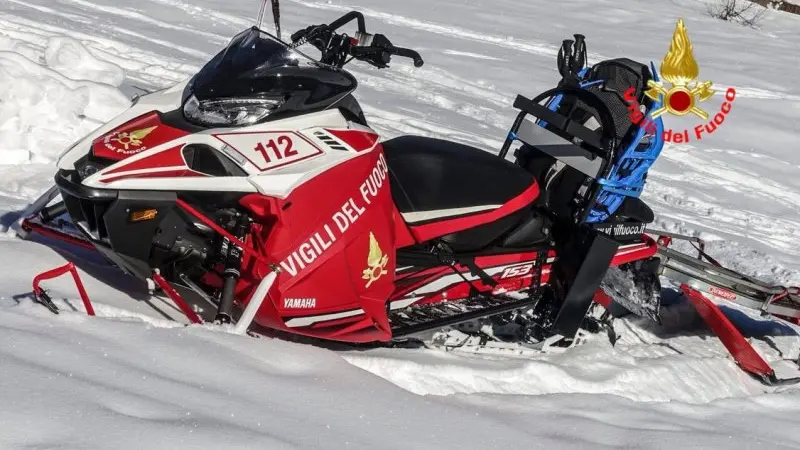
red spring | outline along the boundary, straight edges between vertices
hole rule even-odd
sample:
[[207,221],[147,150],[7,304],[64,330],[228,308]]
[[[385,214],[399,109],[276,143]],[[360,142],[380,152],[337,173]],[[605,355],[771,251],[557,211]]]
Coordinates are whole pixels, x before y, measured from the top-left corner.
[[178,292],[174,290],[170,284],[158,273],[153,273],[153,279],[164,291],[170,298],[181,310],[192,323],[198,324],[202,324],[203,321],[196,312],[192,310],[188,304]]
[[43,291],[39,286],[42,281],[55,278],[69,272],[72,276],[84,305],[86,311],[89,316],[95,316],[95,311],[77,271],[74,263],[70,262],[65,265],[36,275],[33,280],[33,288],[34,292],[37,297],[42,295]]

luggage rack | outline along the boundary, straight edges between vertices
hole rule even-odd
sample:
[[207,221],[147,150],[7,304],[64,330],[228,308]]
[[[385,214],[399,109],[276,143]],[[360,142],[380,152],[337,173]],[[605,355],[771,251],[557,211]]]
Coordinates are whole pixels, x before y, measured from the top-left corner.
[[[727,300],[748,308],[760,311],[762,315],[774,315],[800,325],[800,286],[789,287],[773,285],[733,271],[724,267],[705,252],[705,241],[696,237],[659,231],[649,231],[646,233],[658,236],[659,247],[657,256],[661,258],[662,275],[679,283],[685,284],[703,293],[716,298]],[[699,254],[694,257],[669,248],[673,240],[689,241]]]

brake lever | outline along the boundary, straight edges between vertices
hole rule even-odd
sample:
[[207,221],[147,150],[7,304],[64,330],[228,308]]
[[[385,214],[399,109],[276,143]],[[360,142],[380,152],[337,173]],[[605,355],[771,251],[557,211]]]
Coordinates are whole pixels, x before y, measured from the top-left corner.
[[[372,52],[380,56],[380,60],[377,64],[373,64],[380,68],[386,67],[390,60],[392,55],[413,59],[415,67],[421,67],[424,63],[418,52],[407,48],[395,47],[384,35],[380,34],[371,35],[365,34],[360,35],[356,34],[360,45],[366,42],[371,50],[364,52],[367,53]],[[377,62],[373,60],[371,63]]]
[[299,41],[303,40],[303,42],[297,45],[302,45],[302,43],[305,43],[305,39],[312,30],[318,27],[313,25],[297,31],[290,36],[293,45],[298,43]]
[[423,66],[424,62],[419,53],[413,50],[407,48],[395,47],[392,53],[398,56],[409,58],[413,60],[414,66],[418,68]]

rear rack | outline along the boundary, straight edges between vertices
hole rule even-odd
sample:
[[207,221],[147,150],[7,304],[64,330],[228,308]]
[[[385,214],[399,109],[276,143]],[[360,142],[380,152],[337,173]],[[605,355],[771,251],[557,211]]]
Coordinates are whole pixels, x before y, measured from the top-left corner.
[[[791,319],[800,324],[800,287],[789,287],[773,285],[738,273],[723,267],[712,258],[705,254],[705,242],[698,238],[659,231],[647,231],[651,234],[658,235],[659,250],[658,255],[661,259],[662,275],[714,297],[727,300],[748,308],[758,310],[764,315],[774,315]],[[698,256],[694,257],[668,248],[673,239],[688,241],[697,244]]]

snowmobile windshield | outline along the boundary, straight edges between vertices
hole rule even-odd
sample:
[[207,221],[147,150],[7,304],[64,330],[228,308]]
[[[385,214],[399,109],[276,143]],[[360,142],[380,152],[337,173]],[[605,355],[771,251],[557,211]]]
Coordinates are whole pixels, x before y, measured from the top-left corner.
[[206,64],[195,76],[190,85],[190,89],[195,92],[200,91],[207,94],[212,94],[225,84],[262,77],[274,69],[284,67],[319,67],[323,65],[296,50],[289,48],[286,44],[269,34],[254,27],[240,33],[233,38],[227,47]]

